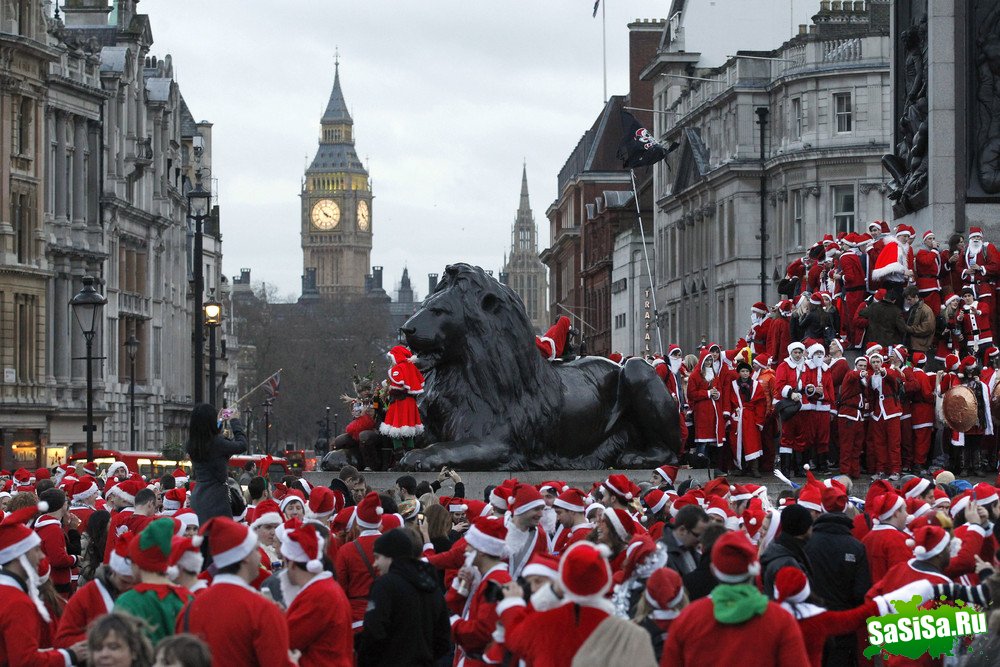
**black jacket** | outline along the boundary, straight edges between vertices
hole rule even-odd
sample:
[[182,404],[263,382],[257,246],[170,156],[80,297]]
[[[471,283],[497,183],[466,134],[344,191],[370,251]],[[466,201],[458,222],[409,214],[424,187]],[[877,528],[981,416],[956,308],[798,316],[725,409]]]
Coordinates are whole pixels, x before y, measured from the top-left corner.
[[864,603],[866,593],[872,585],[865,547],[851,535],[852,521],[844,513],[825,513],[814,522],[812,535],[805,548],[813,573],[810,582],[812,591],[822,599],[825,607],[831,610],[844,610],[853,608]]
[[691,601],[708,596],[719,582],[711,570],[711,563],[710,554],[703,554],[698,564],[693,571],[683,576],[683,583],[686,590]]
[[761,556],[760,561],[762,572],[763,591],[768,597],[773,599],[773,585],[776,574],[782,567],[789,566],[795,567],[803,571],[811,581],[812,577],[812,569],[804,549],[804,543],[800,540],[785,534],[780,534],[767,548]]
[[233,433],[233,440],[227,439],[221,435],[217,435],[209,446],[209,454],[207,458],[196,457],[189,451],[192,463],[193,479],[196,483],[191,499],[191,507],[197,513],[201,526],[210,519],[218,516],[233,517],[228,486],[228,463],[231,456],[243,453],[247,450],[248,441],[240,419],[232,418],[229,423]]
[[429,667],[449,650],[450,628],[448,613],[434,568],[427,563],[411,559],[395,559],[387,573],[375,579],[371,589],[358,650],[358,667],[378,666],[395,667]]
[[[678,572],[682,577],[688,574],[694,570],[702,556],[696,551],[686,551],[673,535],[672,530],[669,526],[665,526],[660,541],[665,545],[667,553],[667,561],[666,566]],[[686,558],[686,555],[690,555],[690,559]]]

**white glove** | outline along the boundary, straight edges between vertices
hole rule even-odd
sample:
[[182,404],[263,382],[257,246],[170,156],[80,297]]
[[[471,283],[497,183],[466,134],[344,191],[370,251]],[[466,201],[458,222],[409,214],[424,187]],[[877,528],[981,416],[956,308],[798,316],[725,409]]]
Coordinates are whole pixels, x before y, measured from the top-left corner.
[[933,584],[927,580],[919,580],[905,585],[899,588],[874,598],[879,610],[879,614],[883,615],[897,612],[893,603],[901,601],[906,602],[910,601],[915,595],[921,597],[921,604],[933,596]]

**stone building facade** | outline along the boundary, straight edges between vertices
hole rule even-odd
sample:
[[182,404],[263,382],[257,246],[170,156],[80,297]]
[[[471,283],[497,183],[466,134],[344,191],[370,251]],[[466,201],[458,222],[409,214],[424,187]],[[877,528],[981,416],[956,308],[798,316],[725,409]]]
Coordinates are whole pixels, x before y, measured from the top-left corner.
[[538,257],[537,227],[531,210],[525,164],[522,173],[522,180],[519,205],[511,234],[511,248],[500,271],[500,281],[510,287],[520,296],[529,319],[536,333],[543,333],[550,325],[548,303],[548,286],[546,268]]
[[[880,163],[892,137],[890,92],[888,2],[875,0],[865,3],[823,3],[811,26],[800,26],[800,34],[771,51],[739,52],[719,67],[701,68],[697,44],[683,43],[684,12],[682,3],[663,30],[660,48],[641,75],[654,84],[655,134],[663,143],[680,142],[680,148],[654,170],[656,268],[659,324],[665,339],[691,350],[702,338],[730,345],[746,332],[750,306],[761,298],[761,175],[766,186],[765,298],[771,304],[777,298],[775,281],[783,275],[786,266],[825,234],[864,230],[871,220],[888,218],[887,180]],[[762,163],[758,109],[766,118]]]

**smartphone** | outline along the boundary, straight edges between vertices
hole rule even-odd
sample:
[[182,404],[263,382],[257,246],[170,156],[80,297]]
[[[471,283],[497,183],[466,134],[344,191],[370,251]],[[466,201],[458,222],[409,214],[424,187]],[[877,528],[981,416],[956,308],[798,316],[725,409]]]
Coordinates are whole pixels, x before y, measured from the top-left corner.
[[421,525],[425,523],[425,515],[421,513],[417,515],[417,523]]

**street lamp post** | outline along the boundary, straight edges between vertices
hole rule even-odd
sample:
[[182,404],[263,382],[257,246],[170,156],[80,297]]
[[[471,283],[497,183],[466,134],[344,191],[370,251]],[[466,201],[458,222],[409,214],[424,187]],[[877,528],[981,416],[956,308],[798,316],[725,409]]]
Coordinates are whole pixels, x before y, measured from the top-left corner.
[[209,217],[208,212],[212,193],[202,188],[200,173],[197,173],[195,187],[187,193],[188,205],[188,215],[195,223],[194,249],[193,253],[194,331],[194,403],[202,403],[204,399],[204,362],[203,358],[204,338],[203,305],[204,283],[203,248],[203,222]]
[[130,386],[129,390],[130,400],[130,413],[129,417],[130,427],[130,451],[136,451],[135,404],[135,361],[140,342],[132,333],[124,344],[130,363]]
[[97,331],[100,313],[107,300],[94,286],[95,279],[91,276],[83,276],[83,288],[71,299],[70,304],[85,339],[86,345],[86,382],[87,386],[86,403],[86,424],[83,429],[86,433],[87,462],[94,461],[94,433],[96,429],[93,418],[93,375],[92,371],[93,349],[93,341]]
[[209,375],[210,381],[209,402],[214,406],[216,405],[217,391],[216,368],[216,331],[222,322],[222,305],[212,298],[204,304],[204,320],[209,329]]
[[264,427],[264,438],[265,436],[264,451],[265,455],[270,454],[269,435],[271,424],[270,420],[271,412],[271,407],[273,402],[273,398],[268,398],[263,402],[265,422]]

